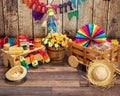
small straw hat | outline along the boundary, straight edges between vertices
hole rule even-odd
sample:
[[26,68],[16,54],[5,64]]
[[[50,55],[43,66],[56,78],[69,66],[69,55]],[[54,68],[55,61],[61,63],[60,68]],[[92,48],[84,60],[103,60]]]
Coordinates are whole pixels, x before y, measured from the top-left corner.
[[114,79],[115,75],[115,69],[111,63],[109,61],[105,60],[93,60],[95,61],[91,62],[89,66],[88,65],[87,76],[90,82],[94,85],[104,87],[109,87],[109,85],[111,85]]
[[24,67],[20,65],[18,65],[11,68],[11,69],[6,72],[5,76],[7,80],[12,81],[14,82],[23,80],[26,76],[27,74],[27,69]]

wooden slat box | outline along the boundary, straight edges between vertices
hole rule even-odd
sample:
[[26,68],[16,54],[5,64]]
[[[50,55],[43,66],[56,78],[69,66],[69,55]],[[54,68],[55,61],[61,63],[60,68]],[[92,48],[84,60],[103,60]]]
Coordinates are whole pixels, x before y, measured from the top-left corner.
[[120,61],[120,46],[115,45],[114,48],[104,51],[106,52],[101,52],[94,50],[90,48],[84,47],[79,44],[75,42],[70,42],[69,47],[69,56],[74,55],[72,56],[76,56],[80,63],[87,65],[93,60],[98,59],[105,59],[110,61],[116,64],[117,63]]

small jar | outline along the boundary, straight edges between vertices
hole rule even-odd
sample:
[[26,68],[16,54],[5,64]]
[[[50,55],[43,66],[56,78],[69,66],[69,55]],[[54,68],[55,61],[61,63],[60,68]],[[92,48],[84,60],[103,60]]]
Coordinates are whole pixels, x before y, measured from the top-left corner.
[[26,50],[28,49],[26,44],[22,45],[23,49]]
[[29,49],[32,50],[34,49],[34,44],[30,43],[29,45]]
[[35,38],[34,40],[34,44],[35,48],[41,47],[41,39],[39,38]]

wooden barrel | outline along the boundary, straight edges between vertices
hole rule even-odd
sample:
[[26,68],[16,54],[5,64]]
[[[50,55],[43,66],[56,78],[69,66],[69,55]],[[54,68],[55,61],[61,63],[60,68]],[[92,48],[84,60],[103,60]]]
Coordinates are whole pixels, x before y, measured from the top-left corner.
[[63,61],[63,60],[65,56],[65,48],[58,48],[58,49],[51,47],[47,47],[47,49],[48,55],[49,55],[51,60],[54,61]]

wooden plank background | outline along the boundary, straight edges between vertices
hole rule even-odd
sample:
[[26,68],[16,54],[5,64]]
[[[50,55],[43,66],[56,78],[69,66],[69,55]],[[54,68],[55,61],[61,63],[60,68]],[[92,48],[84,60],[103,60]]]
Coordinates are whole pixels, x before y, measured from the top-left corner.
[[14,37],[18,36],[18,31],[19,33],[18,26],[19,28],[18,24],[19,26],[18,22],[19,24],[18,19],[19,19],[18,16],[18,0],[9,0],[11,1],[8,0],[9,3],[6,2],[6,0],[1,0],[3,3],[3,7],[4,21],[5,31],[5,35],[10,37]]
[[[79,5],[78,8],[80,14],[80,18],[78,19],[74,17],[70,20],[69,21],[67,13],[59,14],[58,13],[58,17],[61,22],[61,27],[60,25],[56,26],[58,27],[58,32],[61,33],[67,34],[71,37],[74,37],[76,32],[79,28],[85,24],[92,23],[96,24],[102,27],[105,31],[109,38],[120,38],[120,12],[119,8],[120,4],[119,0],[87,0],[87,2],[83,3],[81,4],[83,5]],[[19,33],[27,33],[25,34],[29,37],[43,37],[47,35],[47,28],[45,29],[41,27],[42,22],[45,20],[45,15],[43,19],[39,21],[35,21],[33,17],[32,16],[32,10],[27,7],[23,2],[22,4],[22,0],[7,0],[8,1],[6,4],[6,0],[5,0],[0,0],[0,37],[6,36],[11,37],[17,37]],[[53,4],[61,4],[66,2],[70,0],[54,0]],[[39,0],[42,2],[47,3],[45,4],[50,3],[51,0]]]
[[119,11],[120,5],[120,1],[118,0],[111,0],[110,4],[109,2],[109,6],[108,19],[108,30],[107,28],[108,32],[108,37],[113,38],[120,38],[120,9]]

